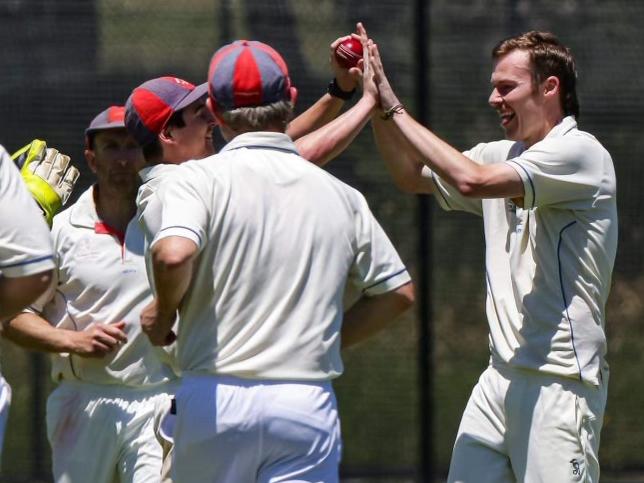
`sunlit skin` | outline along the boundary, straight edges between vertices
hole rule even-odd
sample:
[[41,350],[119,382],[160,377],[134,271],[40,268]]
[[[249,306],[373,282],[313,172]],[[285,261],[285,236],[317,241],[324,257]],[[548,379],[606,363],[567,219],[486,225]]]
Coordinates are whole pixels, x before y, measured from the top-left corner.
[[192,159],[202,159],[215,153],[212,136],[215,123],[214,117],[206,106],[205,99],[196,102],[188,106],[181,111],[185,126],[180,127],[174,126],[170,126],[166,128],[164,134],[167,138],[171,138],[172,142],[166,146],[164,153],[164,162],[180,163]]
[[86,149],[85,154],[89,166],[96,176],[100,189],[104,192],[110,192],[114,198],[132,197],[136,195],[140,181],[138,173],[145,165],[145,161],[141,149],[135,139],[124,129],[107,129],[95,134],[93,149]]
[[559,81],[558,77],[550,76],[535,88],[531,68],[531,62],[529,52],[522,50],[514,50],[499,59],[496,63],[491,79],[493,89],[488,102],[497,112],[501,118],[501,125],[505,132],[508,139],[516,141],[522,141],[528,147],[543,139],[552,128],[562,120],[564,116],[559,99]]

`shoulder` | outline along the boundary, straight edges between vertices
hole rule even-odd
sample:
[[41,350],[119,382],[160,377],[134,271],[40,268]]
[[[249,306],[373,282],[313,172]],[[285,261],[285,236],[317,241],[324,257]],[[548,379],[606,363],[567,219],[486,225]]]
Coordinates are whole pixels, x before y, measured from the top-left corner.
[[464,155],[481,164],[490,164],[504,161],[516,156],[523,150],[523,143],[507,140],[499,140],[490,142],[478,144],[463,153]]
[[54,216],[52,226],[52,236],[55,240],[61,236],[68,234],[76,228],[74,220],[76,220],[84,225],[93,225],[93,220],[90,214],[93,210],[93,186],[91,186],[80,195],[77,201]]
[[368,207],[368,203],[365,197],[360,191],[334,176],[334,175],[303,158],[301,158],[302,162],[306,164],[307,168],[313,176],[319,177],[321,181],[327,183],[331,189],[337,193],[347,202],[356,209],[362,210]]
[[535,144],[526,152],[526,156],[535,157],[555,161],[559,164],[568,164],[580,167],[597,167],[604,166],[606,161],[612,162],[609,153],[604,147],[595,137],[588,133],[577,129],[573,129],[562,136],[547,137],[541,141]]
[[611,157],[607,150],[595,136],[585,131],[573,128],[567,136],[563,136],[562,139],[569,138],[571,147],[573,147],[581,151],[583,155],[606,156]]

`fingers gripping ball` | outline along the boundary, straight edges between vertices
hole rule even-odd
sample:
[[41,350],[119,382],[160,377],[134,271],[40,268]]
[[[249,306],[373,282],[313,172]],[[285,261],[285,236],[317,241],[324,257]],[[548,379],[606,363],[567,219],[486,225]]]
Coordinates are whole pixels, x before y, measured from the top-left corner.
[[12,158],[20,170],[22,177],[32,196],[42,210],[47,222],[50,226],[54,216],[67,201],[79,176],[79,172],[70,162],[69,157],[52,148],[47,148],[46,142],[36,139],[13,154]]
[[335,50],[336,61],[343,67],[348,69],[357,66],[359,60],[363,58],[363,48],[361,42],[357,39],[352,38],[345,40],[338,45]]

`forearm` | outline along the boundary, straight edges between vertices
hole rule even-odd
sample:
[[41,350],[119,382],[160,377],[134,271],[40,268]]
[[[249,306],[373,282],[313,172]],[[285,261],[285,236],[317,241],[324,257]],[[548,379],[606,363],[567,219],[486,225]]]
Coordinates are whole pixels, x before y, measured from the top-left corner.
[[383,120],[377,112],[372,117],[372,128],[376,145],[394,182],[399,189],[411,193],[422,193],[429,194],[433,192],[433,184],[422,175],[424,165],[421,154],[410,145],[395,123],[390,120]]
[[505,163],[499,162],[488,164],[477,164],[417,122],[408,113],[404,112],[394,116],[394,120],[401,132],[403,132],[411,145],[420,152],[424,163],[444,180],[458,190],[463,196],[475,198],[496,198],[500,197],[519,198],[525,194],[522,180],[516,171]]
[[29,349],[38,351],[56,353],[71,352],[75,351],[74,342],[74,332],[53,327],[44,319],[36,314],[28,312],[24,312],[14,318],[3,323],[3,336],[20,346]]
[[0,321],[4,320],[17,314],[24,308],[35,301],[48,287],[51,282],[52,270],[24,277],[4,277],[0,275]]
[[399,114],[395,114],[392,119],[399,131],[404,134],[406,140],[412,148],[419,153],[421,159],[430,169],[447,182],[465,194],[474,186],[478,184],[482,175],[482,167],[465,156],[459,151],[441,139],[428,129],[416,122],[406,111]]
[[194,256],[196,256],[197,247],[190,239],[172,236],[161,240],[152,248],[154,278],[156,293],[157,309],[162,322],[168,325],[167,330],[171,329],[174,317],[187,290],[192,277]]
[[344,101],[327,93],[324,95],[308,109],[290,122],[286,132],[292,139],[296,140],[317,129],[326,124],[337,116],[342,109]]
[[411,306],[414,300],[414,285],[410,282],[395,290],[376,296],[364,296],[360,299],[345,313],[341,333],[342,347],[345,348],[356,344],[372,336],[381,330]]
[[322,127],[299,139],[295,143],[301,156],[317,165],[322,166],[345,150],[369,120],[372,111],[376,105],[376,99],[364,95],[351,109]]

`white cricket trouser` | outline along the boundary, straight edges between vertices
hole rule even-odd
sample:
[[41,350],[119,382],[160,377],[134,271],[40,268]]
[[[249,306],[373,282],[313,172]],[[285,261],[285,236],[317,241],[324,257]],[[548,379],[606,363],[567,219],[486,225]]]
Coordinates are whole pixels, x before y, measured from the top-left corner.
[[338,470],[341,451],[341,441],[336,399],[330,382],[308,382],[247,380],[226,376],[184,375],[176,397],[177,414],[174,429],[174,458],[172,464],[173,481],[183,483],[236,483],[315,482],[334,483],[339,481]]
[[162,464],[162,448],[155,434],[155,413],[165,400],[169,400],[168,385],[164,384],[148,388],[131,388],[119,385],[101,385],[64,381],[52,393],[47,402],[47,424],[48,436],[52,449],[53,471],[55,483],[110,483],[114,482],[129,483],[159,483]]
[[3,446],[4,438],[5,433],[9,414],[9,409],[11,401],[11,388],[4,378],[0,374],[0,455],[1,455]]
[[598,449],[607,393],[608,374],[603,374],[601,387],[596,387],[573,379],[526,370],[507,367],[489,366],[482,374],[470,397],[462,418],[453,452],[448,479],[449,483],[562,483],[575,482],[594,483],[599,481]]

